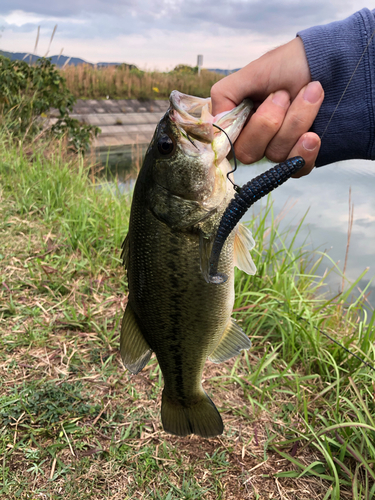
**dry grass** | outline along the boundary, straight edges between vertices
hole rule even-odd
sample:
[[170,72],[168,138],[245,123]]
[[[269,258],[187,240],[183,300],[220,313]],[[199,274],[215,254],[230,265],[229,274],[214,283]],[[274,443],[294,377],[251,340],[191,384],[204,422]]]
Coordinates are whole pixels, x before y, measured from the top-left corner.
[[200,76],[194,74],[173,72],[167,73],[153,71],[145,72],[134,69],[110,66],[103,68],[98,68],[85,64],[76,66],[68,66],[61,70],[66,80],[67,86],[76,98],[83,98],[104,99],[108,96],[112,99],[153,99],[168,98],[172,90],[177,89],[181,92],[191,95],[206,97],[210,96],[210,90],[213,84],[224,76],[206,70],[202,71]]
[[[361,321],[356,311],[344,308],[342,303],[317,300],[311,290],[315,279],[304,272],[305,253],[295,258],[276,238],[273,228],[264,240],[268,227],[262,218],[254,232],[257,243],[255,256],[260,273],[249,282],[243,274],[237,274],[236,316],[253,340],[252,351],[218,366],[207,362],[203,384],[224,417],[225,434],[209,441],[195,436],[180,438],[164,434],[160,421],[160,399],[163,382],[155,357],[139,375],[132,376],[123,368],[118,351],[120,322],[127,299],[126,277],[119,261],[120,243],[126,232],[129,211],[127,198],[114,198],[111,192],[96,191],[87,183],[86,172],[65,164],[55,156],[30,152],[28,159],[6,147],[1,153],[0,224],[0,445],[0,498],[12,499],[168,499],[261,499],[311,500],[367,498],[374,489],[373,470],[375,459],[371,418],[375,408],[374,375],[295,317],[303,315],[373,362],[374,330],[373,323]],[[338,425],[337,430],[318,436],[333,424]],[[291,272],[293,265],[298,267],[298,279]],[[355,428],[356,424],[367,425],[367,431]],[[267,245],[280,248],[272,254]]]
[[[165,498],[172,491],[170,498],[239,499],[274,499],[306,500],[326,498],[330,482],[308,475],[294,478],[277,476],[300,469],[270,447],[270,442],[283,440],[288,427],[279,408],[296,404],[296,397],[290,396],[288,386],[279,386],[279,393],[265,410],[252,411],[242,387],[230,376],[234,366],[239,377],[245,381],[248,368],[245,357],[218,366],[208,362],[204,374],[205,386],[221,410],[226,428],[224,436],[209,440],[197,437],[179,438],[163,433],[160,422],[161,387],[159,370],[154,359],[140,374],[131,377],[123,368],[118,351],[118,324],[126,303],[126,294],[114,284],[122,279],[122,271],[106,273],[106,287],[102,276],[92,276],[82,269],[70,279],[72,269],[77,269],[82,257],[79,252],[72,253],[64,270],[69,290],[63,299],[50,288],[51,280],[59,271],[49,258],[61,249],[58,236],[45,232],[43,225],[34,220],[22,220],[14,215],[7,218],[8,231],[2,247],[5,257],[1,295],[3,303],[11,296],[14,309],[13,314],[2,316],[0,327],[3,348],[0,367],[2,395],[11,398],[15,390],[21,392],[26,387],[37,390],[41,383],[80,385],[80,394],[86,394],[91,405],[100,407],[92,416],[68,417],[57,424],[48,426],[46,432],[24,412],[1,431],[7,442],[3,457],[9,482],[22,487],[21,498],[30,498],[31,491],[43,498],[59,498],[62,493],[68,499],[85,498],[95,499]],[[285,449],[304,466],[324,461],[322,454],[297,442]],[[254,369],[266,348],[259,346],[251,362]],[[4,498],[16,498],[17,487],[10,488]],[[2,213],[12,211],[11,203],[2,201]],[[66,312],[74,309],[81,319],[67,318]],[[304,424],[296,419],[292,424],[303,432]],[[103,334],[103,324],[108,332],[115,328],[110,339]],[[340,498],[352,498],[350,491],[343,490]],[[35,456],[42,462],[34,472]],[[72,420],[75,424],[74,430],[68,430]],[[14,244],[17,248],[17,257],[13,255]],[[250,390],[258,390],[247,382]],[[62,433],[65,425],[69,433]],[[193,490],[195,496],[187,496]]]

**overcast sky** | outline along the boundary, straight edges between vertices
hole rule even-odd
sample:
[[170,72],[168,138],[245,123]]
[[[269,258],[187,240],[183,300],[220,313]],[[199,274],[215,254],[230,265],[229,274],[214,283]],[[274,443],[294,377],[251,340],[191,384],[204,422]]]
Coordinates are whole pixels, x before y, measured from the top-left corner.
[[371,9],[375,7],[355,0],[179,0],[69,0],[62,1],[39,0],[0,0],[0,50],[16,52],[33,52],[38,28],[40,25],[40,36],[37,55],[45,55],[54,26],[58,25],[49,55],[59,54],[62,49],[65,56],[80,57],[89,62],[123,62],[132,63],[143,69],[168,70],[181,63],[195,66],[198,54],[203,54],[203,67],[230,69],[241,67],[270,49],[290,40],[301,29],[342,19],[366,6]]

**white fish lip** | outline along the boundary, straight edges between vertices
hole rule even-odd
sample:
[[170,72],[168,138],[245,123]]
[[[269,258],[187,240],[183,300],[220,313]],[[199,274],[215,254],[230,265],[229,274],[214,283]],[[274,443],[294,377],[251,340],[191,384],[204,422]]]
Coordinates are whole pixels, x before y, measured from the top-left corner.
[[[237,139],[246,121],[254,104],[248,99],[244,100],[240,105],[229,111],[223,112],[215,116],[211,115],[212,107],[210,98],[201,98],[187,95],[174,90],[170,96],[170,108],[169,115],[171,120],[175,122],[177,126],[183,134],[195,139],[204,144],[211,144],[213,151],[215,152],[216,160],[219,164],[226,157],[230,150],[230,145],[227,138],[214,124],[224,129],[233,143]],[[197,149],[201,149],[198,144]]]

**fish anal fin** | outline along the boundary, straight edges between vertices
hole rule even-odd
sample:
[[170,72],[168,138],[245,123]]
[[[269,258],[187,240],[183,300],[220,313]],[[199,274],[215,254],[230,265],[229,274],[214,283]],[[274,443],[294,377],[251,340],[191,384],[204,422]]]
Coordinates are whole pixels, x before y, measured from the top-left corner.
[[190,405],[183,405],[169,397],[164,390],[162,396],[162,400],[161,415],[163,427],[166,432],[179,436],[186,436],[191,434],[195,434],[205,438],[213,437],[222,434],[223,430],[223,424],[222,419],[216,407],[203,390],[200,397]]
[[130,252],[129,243],[129,234],[127,234],[123,243],[122,244],[121,248],[122,248],[121,258],[123,262],[125,269],[128,269],[129,257],[129,250]]
[[152,352],[152,350],[146,341],[139,327],[137,319],[130,304],[128,302],[124,315],[121,328],[120,347],[120,351],[123,362],[125,366],[131,373],[136,374],[142,370],[150,359]]
[[250,250],[254,247],[255,243],[250,230],[242,224],[238,224],[234,241],[234,265],[243,271],[250,275],[254,275],[256,272],[256,267],[251,257]]
[[215,363],[221,363],[239,354],[243,350],[248,350],[251,346],[251,341],[235,321],[233,318],[231,318],[222,336],[218,345],[210,355],[209,360]]

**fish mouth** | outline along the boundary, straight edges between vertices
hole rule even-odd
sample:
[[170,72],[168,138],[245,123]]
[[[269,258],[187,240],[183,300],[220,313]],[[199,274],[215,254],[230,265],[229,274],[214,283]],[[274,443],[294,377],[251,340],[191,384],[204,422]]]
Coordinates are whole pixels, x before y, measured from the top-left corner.
[[215,154],[217,164],[220,164],[223,159],[227,156],[230,150],[230,144],[228,139],[222,131],[214,126],[216,125],[224,130],[229,137],[232,143],[236,140],[246,122],[253,106],[252,100],[246,99],[239,105],[232,110],[223,112],[215,116],[212,113],[212,109],[211,98],[200,98],[184,94],[175,90],[170,94],[170,104],[169,117],[176,125],[179,130],[182,137],[186,139],[183,145],[185,153],[195,155],[203,152],[210,145]]

